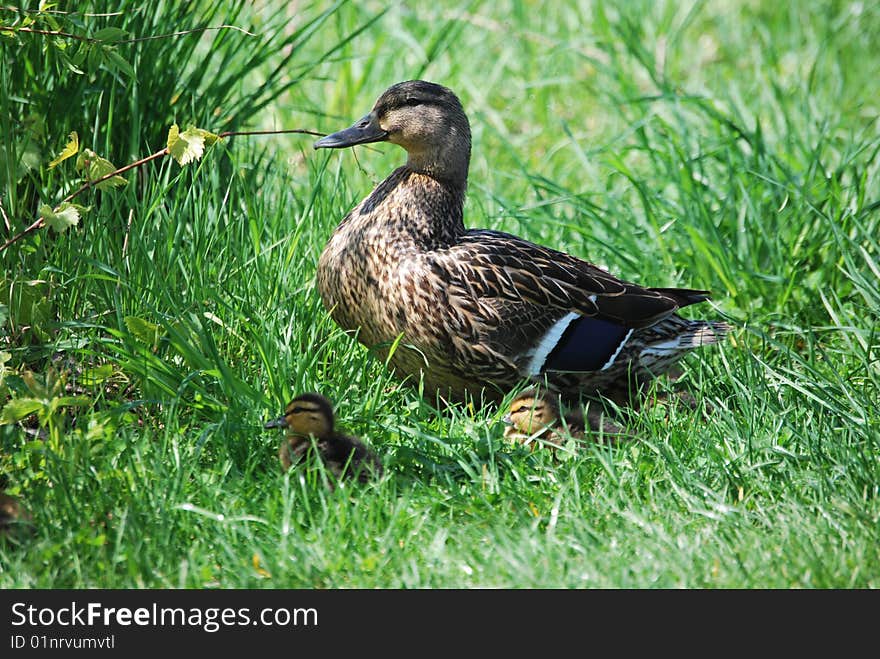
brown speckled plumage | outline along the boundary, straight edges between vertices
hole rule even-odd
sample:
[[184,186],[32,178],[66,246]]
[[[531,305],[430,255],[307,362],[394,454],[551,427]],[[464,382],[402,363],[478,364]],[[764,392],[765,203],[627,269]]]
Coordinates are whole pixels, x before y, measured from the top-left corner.
[[[707,292],[687,289],[645,288],[622,280],[579,258],[501,232],[464,228],[463,207],[470,152],[470,129],[460,103],[449,89],[420,80],[394,85],[379,98],[371,112],[350,128],[318,140],[315,148],[337,148],[385,140],[406,148],[408,163],[394,171],[344,218],[328,241],[318,263],[317,285],[324,304],[341,328],[357,331],[357,339],[384,359],[397,336],[403,336],[389,363],[398,376],[410,376],[414,385],[423,374],[425,395],[457,400],[483,395],[496,401],[525,378],[541,382],[572,397],[623,389],[662,373],[689,349],[718,340],[727,329],[726,324],[687,320],[674,313],[680,307],[707,299]],[[579,359],[590,367],[561,368],[553,336],[577,328]],[[590,353],[592,334],[608,343]]]

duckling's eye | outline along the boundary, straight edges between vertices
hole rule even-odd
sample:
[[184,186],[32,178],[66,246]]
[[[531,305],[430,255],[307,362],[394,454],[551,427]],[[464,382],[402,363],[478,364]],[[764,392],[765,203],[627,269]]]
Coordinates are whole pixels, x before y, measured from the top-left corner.
[[512,413],[516,414],[533,409],[532,405],[526,404],[528,403],[524,403],[513,409],[512,408]]

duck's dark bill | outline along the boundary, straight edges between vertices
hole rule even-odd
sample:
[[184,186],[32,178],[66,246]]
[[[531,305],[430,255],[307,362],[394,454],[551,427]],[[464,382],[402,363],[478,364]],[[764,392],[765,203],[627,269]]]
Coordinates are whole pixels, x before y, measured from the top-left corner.
[[326,136],[316,141],[313,145],[315,149],[326,148],[343,148],[356,145],[381,141],[387,138],[388,133],[381,128],[371,113],[367,115],[348,128]]
[[286,427],[287,423],[284,415],[277,418],[269,421],[264,424],[264,428],[266,429],[282,427]]

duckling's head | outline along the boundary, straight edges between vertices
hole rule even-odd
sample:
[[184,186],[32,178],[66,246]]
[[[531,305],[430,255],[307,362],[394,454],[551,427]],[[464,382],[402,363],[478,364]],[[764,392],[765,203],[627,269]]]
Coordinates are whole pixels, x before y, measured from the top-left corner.
[[288,430],[288,434],[321,438],[328,436],[333,432],[334,422],[334,417],[332,405],[328,399],[316,393],[307,393],[296,397],[287,405],[283,415],[266,423],[263,427],[268,428],[284,427]]
[[315,142],[314,148],[340,148],[375,142],[386,141],[402,146],[408,153],[407,166],[414,171],[426,174],[438,179],[463,185],[466,181],[471,147],[471,137],[469,123],[459,100],[451,90],[435,83],[419,80],[411,80],[393,85],[380,96],[371,111],[349,128],[326,136]]
[[558,423],[560,419],[560,410],[554,394],[540,392],[535,388],[529,388],[517,395],[510,404],[509,413],[504,419],[519,433],[531,435],[545,428]]

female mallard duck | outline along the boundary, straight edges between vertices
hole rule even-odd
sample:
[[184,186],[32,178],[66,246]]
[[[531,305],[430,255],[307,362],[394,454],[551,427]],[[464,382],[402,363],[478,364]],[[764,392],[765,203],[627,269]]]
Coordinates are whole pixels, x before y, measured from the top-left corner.
[[393,85],[380,96],[370,113],[348,128],[315,141],[314,148],[338,148],[383,141],[399,145],[409,153],[406,164],[394,171],[344,218],[330,238],[317,264],[317,286],[325,306],[342,329],[357,331],[357,340],[386,358],[395,343],[389,364],[399,376],[423,377],[425,395],[457,400],[483,395],[497,401],[524,379],[542,383],[570,397],[630,389],[664,372],[690,349],[718,341],[729,327],[724,323],[685,319],[675,313],[679,308],[708,299],[708,291],[671,288],[645,288],[622,280],[581,259],[499,231],[464,228],[463,207],[471,149],[470,126],[458,98],[447,87],[415,79]]
[[330,401],[322,395],[307,392],[295,398],[287,405],[283,415],[266,423],[265,428],[285,427],[288,431],[279,449],[279,457],[284,471],[303,458],[312,445],[312,437],[316,440],[317,454],[326,466],[337,478],[354,477],[361,482],[366,482],[373,476],[381,476],[383,469],[379,458],[357,438],[334,431],[334,414]]
[[[531,386],[514,397],[509,406],[509,411],[504,420],[507,425],[504,432],[505,437],[523,443],[534,440],[557,449],[564,444],[568,436],[577,439],[585,439],[587,427],[594,431],[602,433],[600,437],[616,440],[625,436],[622,428],[604,418],[602,414],[588,403],[585,408],[581,408],[563,415],[558,395]],[[536,443],[532,441],[531,448],[535,449]]]

